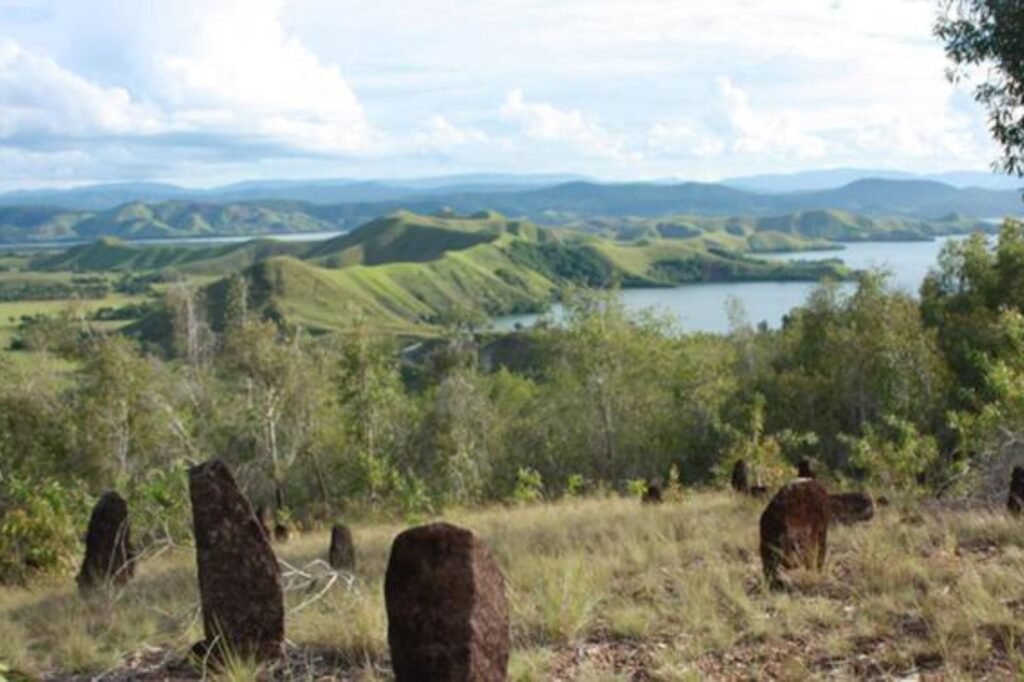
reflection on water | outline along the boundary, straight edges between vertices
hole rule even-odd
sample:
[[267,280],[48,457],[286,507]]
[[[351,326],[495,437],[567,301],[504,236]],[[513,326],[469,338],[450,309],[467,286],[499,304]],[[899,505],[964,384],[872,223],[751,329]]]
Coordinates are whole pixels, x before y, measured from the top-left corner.
[[[728,283],[689,284],[673,288],[639,289],[624,289],[619,295],[627,308],[635,310],[649,308],[670,315],[683,331],[727,332],[730,327],[725,305],[731,296],[741,301],[751,324],[765,322],[772,327],[778,327],[784,315],[794,307],[803,303],[815,284],[810,282],[737,282]],[[795,260],[811,258],[839,258],[855,270],[882,268],[890,273],[892,285],[915,295],[929,269],[934,266],[939,252],[946,238],[928,242],[867,242],[850,244],[842,251],[778,254],[770,257],[782,260]],[[512,315],[493,319],[492,324],[495,330],[512,330],[516,325],[529,326],[538,319],[539,315]],[[549,315],[557,321],[563,312],[559,305],[554,305]],[[853,286],[848,283],[842,286],[848,290]]]

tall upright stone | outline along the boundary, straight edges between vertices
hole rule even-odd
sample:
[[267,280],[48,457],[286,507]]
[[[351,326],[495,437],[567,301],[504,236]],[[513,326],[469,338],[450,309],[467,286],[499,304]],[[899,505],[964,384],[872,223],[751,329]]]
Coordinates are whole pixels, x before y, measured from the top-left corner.
[[748,467],[745,459],[740,459],[735,462],[732,470],[731,479],[731,486],[734,491],[746,494],[750,491],[750,487],[748,478]]
[[103,494],[92,510],[86,536],[86,551],[81,568],[76,580],[80,591],[86,592],[103,585],[123,585],[134,575],[134,554],[130,538],[130,528],[127,503],[117,492],[110,491]]
[[388,621],[388,639],[396,682],[503,682],[506,678],[510,647],[509,615],[503,574],[487,547],[469,530],[445,523],[436,523],[407,530],[397,536],[392,547],[385,578],[385,596]]
[[197,647],[197,652],[219,656],[225,653],[264,660],[281,657],[284,633],[284,608],[279,566],[266,536],[248,501],[238,488],[227,466],[219,460],[213,460],[189,469],[189,482],[205,638]]
[[352,534],[349,528],[342,524],[335,524],[332,528],[328,558],[330,566],[337,570],[353,571],[355,567],[355,552]]
[[765,578],[772,588],[782,585],[780,571],[801,567],[820,571],[824,565],[827,549],[827,534],[830,517],[830,500],[826,489],[814,479],[802,478],[785,485],[771,500],[760,518],[760,550]]
[[807,458],[803,458],[797,463],[798,475],[801,478],[808,478],[812,479],[816,478],[811,461]]
[[1010,512],[1015,515],[1020,515],[1024,510],[1024,467],[1018,465],[1013,468],[1011,476],[1010,488],[1007,503],[1007,507]]

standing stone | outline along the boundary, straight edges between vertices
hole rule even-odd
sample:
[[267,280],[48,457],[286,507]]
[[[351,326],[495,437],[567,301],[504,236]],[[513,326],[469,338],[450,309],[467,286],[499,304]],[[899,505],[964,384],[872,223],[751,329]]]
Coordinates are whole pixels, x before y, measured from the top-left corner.
[[1008,509],[1013,515],[1018,515],[1024,512],[1024,467],[1019,465],[1014,467],[1011,477],[1010,489],[1007,504]]
[[503,574],[488,549],[471,531],[445,523],[437,523],[406,530],[397,536],[392,546],[384,585],[388,626],[388,640],[396,682],[503,682],[506,678],[510,647],[510,629]]
[[111,491],[104,494],[93,508],[90,518],[86,538],[86,554],[76,580],[81,592],[86,592],[104,584],[123,585],[134,575],[134,554],[130,539],[130,528],[127,503],[117,492]]
[[760,550],[765,578],[772,588],[781,586],[779,571],[801,567],[820,571],[824,565],[827,548],[827,534],[830,516],[829,496],[825,488],[815,480],[803,478],[792,482],[783,487],[768,504],[760,519]]
[[808,478],[812,479],[816,478],[810,459],[803,458],[797,463],[798,475],[801,478]]
[[347,526],[340,524],[336,524],[332,527],[330,548],[328,557],[330,566],[337,570],[353,571],[355,567],[355,553],[353,540],[351,532]]
[[831,521],[844,524],[850,524],[867,521],[874,517],[875,509],[874,499],[866,492],[846,492],[846,493],[829,494],[830,508],[830,517]]
[[[213,460],[189,469],[189,480],[205,638],[195,651],[220,655],[227,651],[234,655],[264,660],[281,656],[284,631],[284,609],[279,567],[269,543],[248,501],[239,490],[227,466],[219,460]],[[215,644],[226,644],[224,651]]]
[[734,491],[746,494],[750,489],[748,478],[748,467],[745,460],[740,459],[735,462],[732,472],[731,479],[731,485]]
[[659,504],[663,502],[663,494],[660,485],[654,482],[648,482],[641,500],[643,504]]

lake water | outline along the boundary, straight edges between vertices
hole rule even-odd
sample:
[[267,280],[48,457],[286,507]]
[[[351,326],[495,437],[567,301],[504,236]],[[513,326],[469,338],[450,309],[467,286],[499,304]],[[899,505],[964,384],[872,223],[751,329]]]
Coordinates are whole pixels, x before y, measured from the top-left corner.
[[[628,309],[637,310],[648,308],[671,315],[683,331],[724,333],[730,331],[726,304],[731,296],[741,301],[751,324],[763,322],[776,329],[781,323],[782,319],[791,309],[804,303],[815,284],[811,282],[735,282],[690,284],[670,288],[624,289],[619,296]],[[915,296],[928,270],[936,264],[937,255],[948,237],[928,242],[864,242],[847,244],[844,250],[774,254],[764,257],[785,260],[838,258],[853,269],[883,268],[891,273],[891,284]],[[505,316],[492,320],[492,329],[503,331],[513,330],[517,325],[530,326],[541,316],[533,314]],[[547,315],[557,321],[563,313],[561,306],[556,304]],[[845,282],[842,286],[848,292],[855,285]]]

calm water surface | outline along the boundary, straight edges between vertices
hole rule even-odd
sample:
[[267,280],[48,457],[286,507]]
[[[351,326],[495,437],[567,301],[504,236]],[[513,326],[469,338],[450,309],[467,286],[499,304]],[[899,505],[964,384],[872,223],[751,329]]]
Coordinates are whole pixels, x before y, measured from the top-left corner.
[[[805,301],[815,284],[810,282],[742,282],[729,283],[688,284],[673,288],[627,289],[619,294],[626,307],[633,310],[649,308],[671,315],[683,331],[728,332],[729,328],[726,304],[731,296],[741,301],[751,324],[765,322],[776,329],[785,314]],[[838,258],[854,269],[884,268],[890,272],[892,285],[915,295],[930,268],[934,266],[939,252],[947,238],[926,242],[871,242],[847,244],[845,250],[778,254],[767,257],[783,260]],[[492,325],[495,330],[512,330],[516,325],[531,326],[540,315],[512,315],[493,319]],[[562,314],[561,306],[554,305],[549,315],[557,320]],[[854,285],[847,283],[841,286],[848,292]]]

